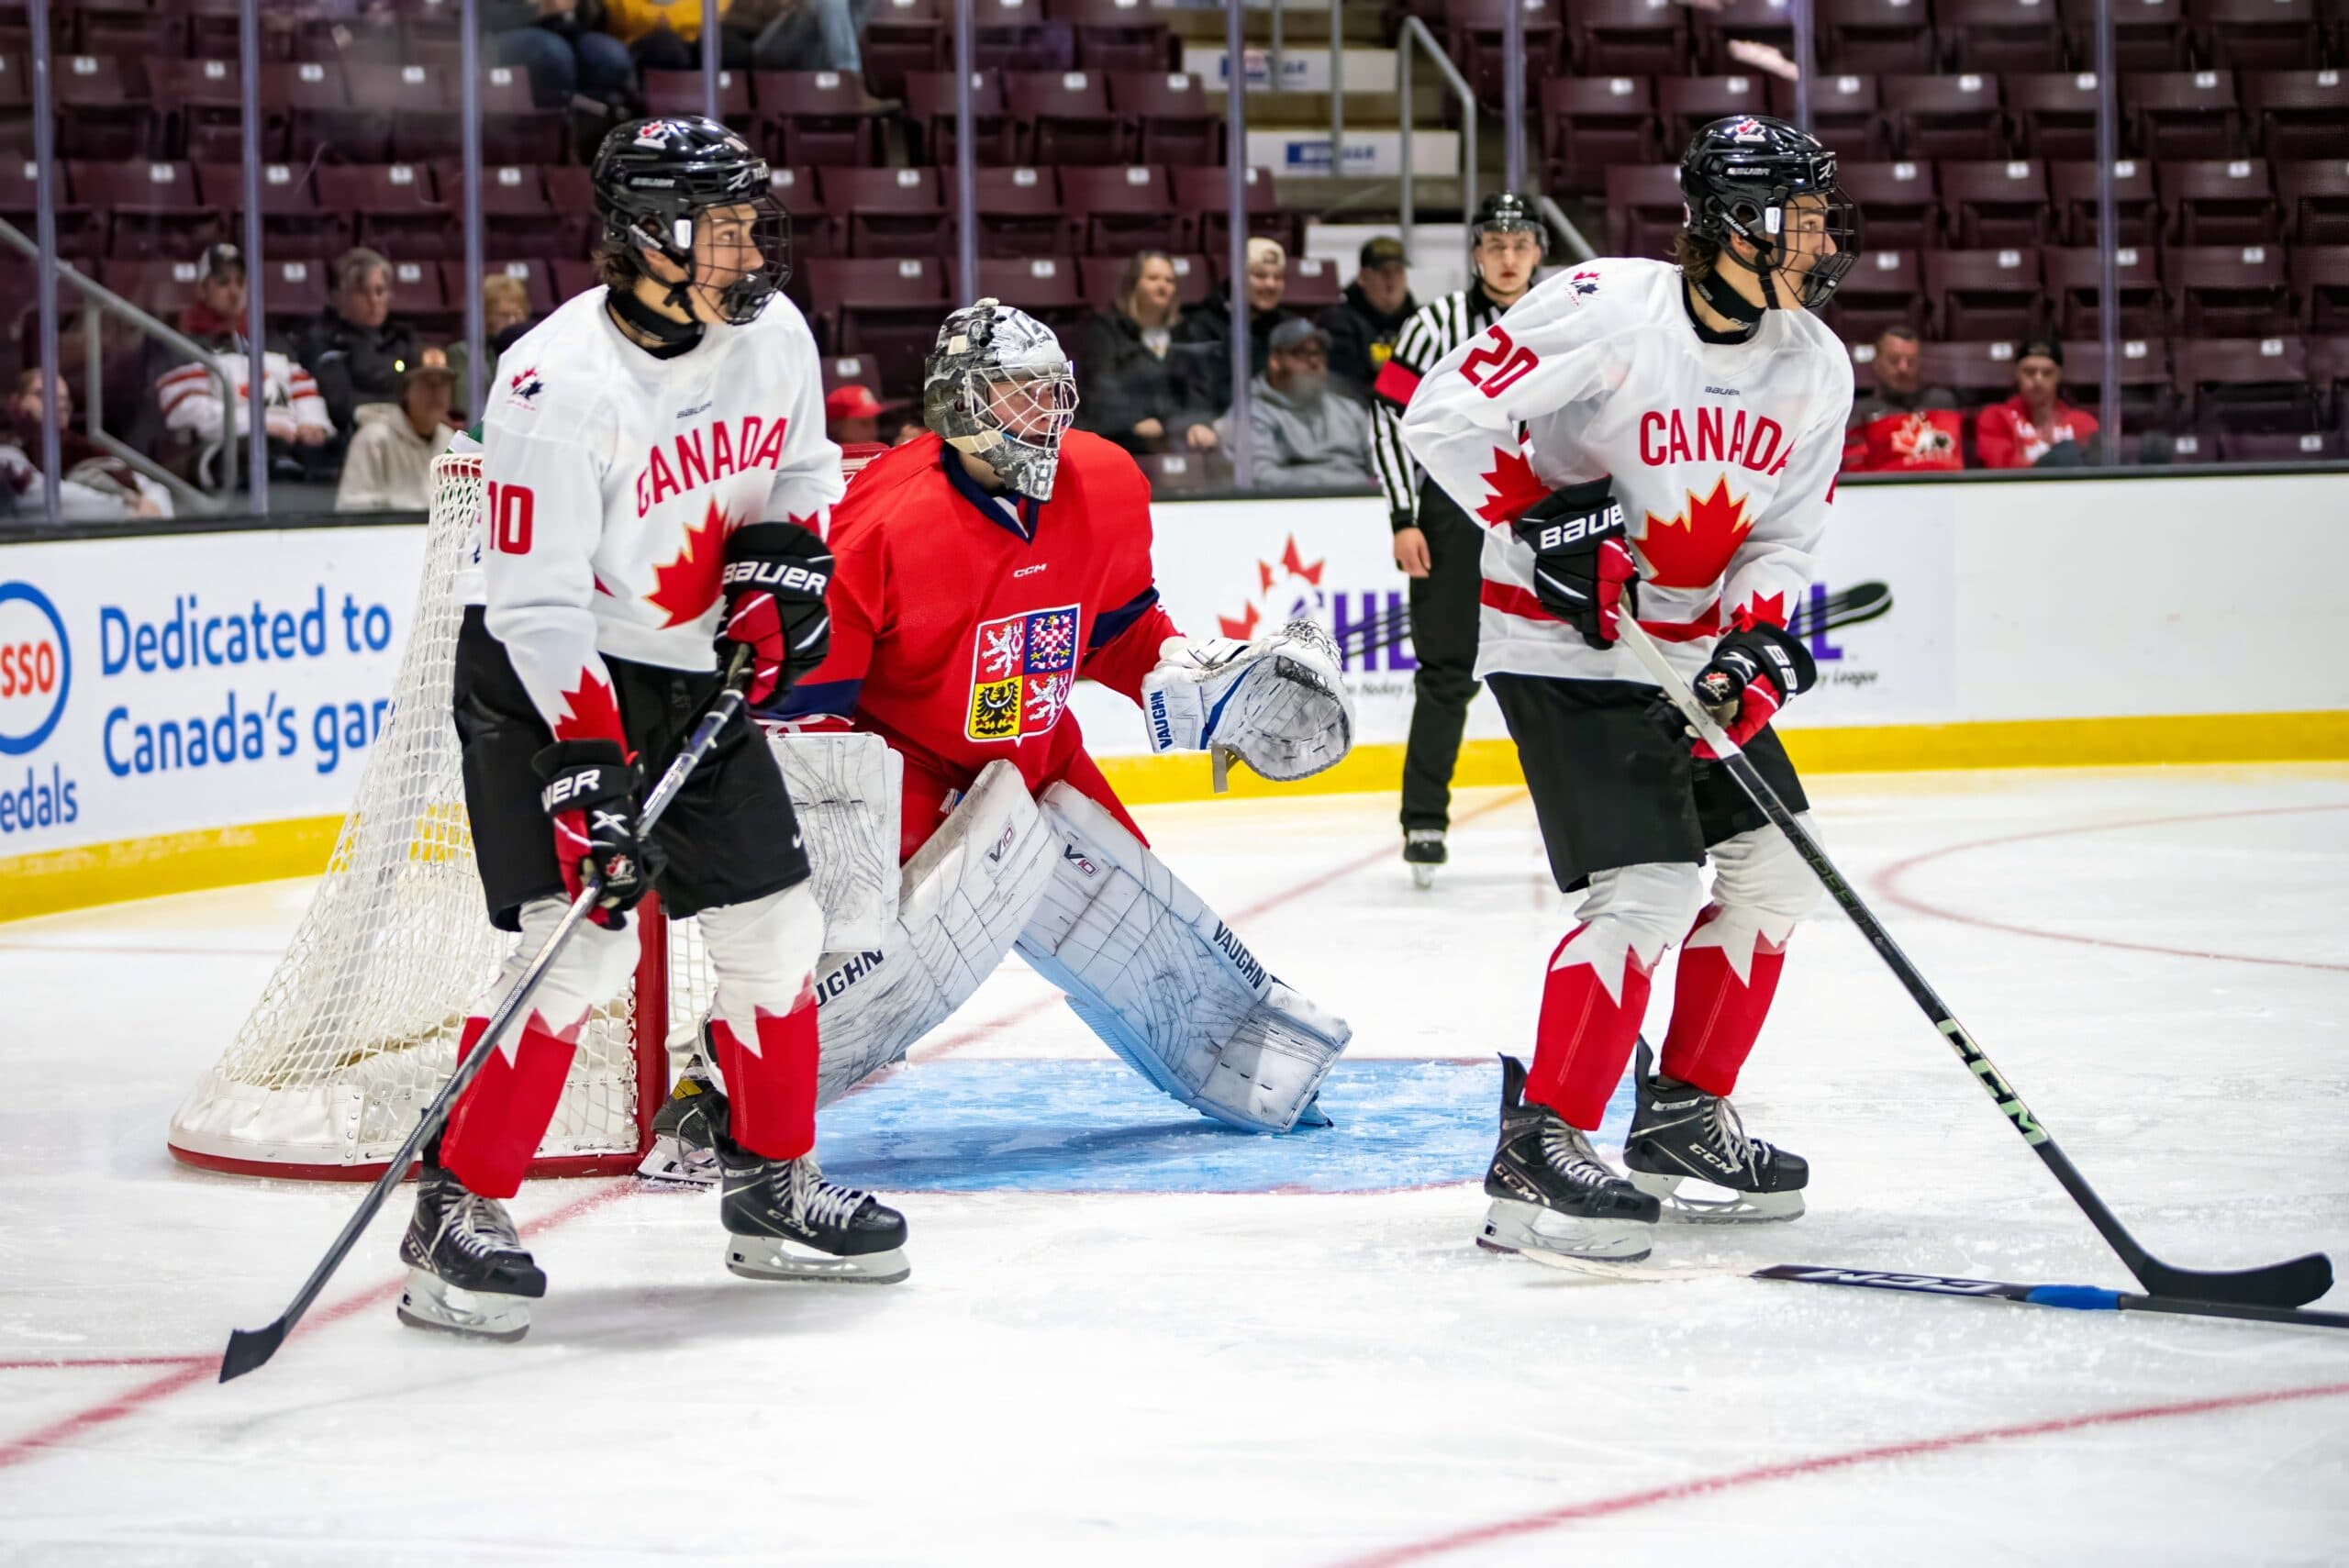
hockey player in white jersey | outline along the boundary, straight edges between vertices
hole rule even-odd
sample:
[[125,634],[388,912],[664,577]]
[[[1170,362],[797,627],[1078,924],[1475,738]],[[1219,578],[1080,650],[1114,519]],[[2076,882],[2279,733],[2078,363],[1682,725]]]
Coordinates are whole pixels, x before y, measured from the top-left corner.
[[[902,1279],[904,1219],[868,1195],[824,1182],[813,1158],[817,1043],[811,977],[825,933],[791,804],[772,752],[751,724],[729,726],[647,839],[636,828],[645,775],[663,766],[717,689],[718,660],[749,648],[752,703],[770,700],[826,652],[829,509],[843,494],[840,450],[825,436],[816,347],[800,313],[777,292],[784,232],[764,161],[726,127],[695,117],[634,121],[609,133],[594,165],[605,284],[573,298],[506,352],[483,424],[484,524],[456,656],[454,702],[472,831],[492,921],[524,939],[485,1003],[508,987],[596,870],[607,895],[548,970],[530,1013],[469,1086],[427,1157],[403,1254],[412,1272],[398,1313],[409,1324],[497,1339],[518,1338],[546,1282],[504,1212],[551,1121],[583,1021],[623,992],[638,951],[626,912],[653,887],[677,916],[697,914],[717,984],[711,1038],[735,1094],[717,1139],[729,1267],[751,1278]],[[462,1040],[474,1050],[487,1021],[476,1015]]]
[[[1488,681],[1517,743],[1556,882],[1582,902],[1547,965],[1531,1072],[1505,1056],[1500,1140],[1488,1173],[1484,1245],[1629,1262],[1647,1255],[1658,1218],[1790,1218],[1800,1212],[1808,1169],[1799,1158],[1744,1133],[1728,1097],[1767,1014],[1790,932],[1820,890],[1789,845],[1677,722],[1659,722],[1656,689],[1616,637],[1620,616],[1636,615],[1790,806],[1806,809],[1798,782],[1769,720],[1816,679],[1810,653],[1784,626],[1806,587],[1830,506],[1854,384],[1845,350],[1815,316],[1858,255],[1858,214],[1838,186],[1835,156],[1791,124],[1759,117],[1720,120],[1698,131],[1681,164],[1687,216],[1675,263],[1609,259],[1564,270],[1431,369],[1408,406],[1403,439],[1428,473],[1485,525],[1478,676]],[[1684,944],[1658,1073],[1642,1062],[1624,1179],[1589,1144],[1640,1035],[1653,970],[1674,942]],[[1678,1192],[1693,1177],[1724,1193],[1715,1199]]]

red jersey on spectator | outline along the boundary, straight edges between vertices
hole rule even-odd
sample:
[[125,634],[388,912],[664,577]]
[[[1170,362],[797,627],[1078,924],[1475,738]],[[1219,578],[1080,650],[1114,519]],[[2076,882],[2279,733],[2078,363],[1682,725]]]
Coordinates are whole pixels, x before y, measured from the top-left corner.
[[935,434],[925,434],[871,461],[833,511],[829,541],[838,563],[828,597],[833,626],[827,660],[761,717],[775,723],[839,724],[881,734],[905,759],[903,856],[933,832],[952,797],[996,758],[1013,760],[1032,794],[1063,778],[1132,826],[1087,754],[1068,699],[1078,678],[1096,680],[1140,702],[1141,679],[1156,665],[1162,642],[1179,634],[1154,588],[1148,484],[1130,456],[1108,439],[1074,429],[1063,436],[1051,501],[986,493]]
[[1880,389],[1871,389],[1857,399],[1847,431],[1842,468],[1846,473],[1957,471],[1963,468],[1963,418],[1948,392],[1926,388],[1906,401]]
[[2020,469],[2032,466],[2052,449],[2065,442],[2086,443],[2097,434],[2099,426],[2094,416],[2057,399],[2046,424],[2035,426],[2030,419],[2024,399],[2020,395],[1984,408],[1976,415],[1976,445],[1983,467],[1992,469]]

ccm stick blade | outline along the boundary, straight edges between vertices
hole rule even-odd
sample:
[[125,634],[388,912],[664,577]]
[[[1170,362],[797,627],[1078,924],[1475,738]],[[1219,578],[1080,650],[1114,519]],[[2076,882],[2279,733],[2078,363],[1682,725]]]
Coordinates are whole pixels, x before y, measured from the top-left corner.
[[2082,1285],[2030,1284],[1930,1274],[1790,1263],[1754,1271],[1751,1278],[1913,1294],[1999,1300],[2072,1310],[2099,1310],[2219,1318],[2329,1329],[2349,1329],[2349,1313],[2205,1299],[2181,1299]]

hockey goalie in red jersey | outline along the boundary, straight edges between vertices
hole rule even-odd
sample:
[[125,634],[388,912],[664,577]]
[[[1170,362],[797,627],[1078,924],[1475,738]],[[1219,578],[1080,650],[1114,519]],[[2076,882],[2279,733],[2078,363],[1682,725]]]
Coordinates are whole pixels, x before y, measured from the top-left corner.
[[[1071,365],[1049,330],[1020,311],[984,299],[948,318],[925,369],[924,435],[870,462],[832,516],[829,651],[820,665],[763,710],[786,755],[841,733],[885,742],[901,802],[893,822],[898,895],[877,948],[829,953],[818,977],[822,1100],[895,1062],[970,995],[1012,948],[1067,994],[1073,1009],[1119,1055],[1174,1098],[1234,1128],[1276,1133],[1322,1123],[1312,1101],[1351,1031],[1281,981],[1156,857],[1087,751],[1069,699],[1076,680],[1094,680],[1138,702],[1152,751],[1208,750],[1236,757],[1269,779],[1298,779],[1336,764],[1350,748],[1353,720],[1332,640],[1309,620],[1252,642],[1187,640],[1161,605],[1152,577],[1148,482],[1116,445],[1070,427],[1078,395]],[[689,1072],[662,1114],[647,1174],[693,1180],[704,1164],[697,1118],[718,1103],[704,1073]],[[810,827],[820,882],[830,846],[821,827]],[[829,774],[841,765],[800,763],[787,772]]]

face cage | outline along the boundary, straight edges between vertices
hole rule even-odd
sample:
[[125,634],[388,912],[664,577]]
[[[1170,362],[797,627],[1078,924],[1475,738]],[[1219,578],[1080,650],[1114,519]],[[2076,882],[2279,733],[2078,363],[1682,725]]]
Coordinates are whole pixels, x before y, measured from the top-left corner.
[[751,239],[763,260],[759,269],[746,273],[729,270],[707,278],[698,275],[694,260],[696,230],[701,211],[685,213],[670,220],[667,239],[657,238],[657,219],[636,231],[642,248],[655,250],[688,274],[685,281],[671,286],[670,302],[698,316],[687,298],[688,290],[703,286],[716,291],[716,309],[724,323],[740,327],[754,321],[788,278],[788,216],[773,195],[763,193],[741,202],[717,205],[749,205],[755,210]]
[[[1758,221],[1765,212],[1780,215],[1780,232],[1757,231],[1754,221],[1740,219],[1736,210],[1748,203],[1721,204],[1720,227],[1727,232],[1720,239],[1720,257],[1758,274],[1763,282],[1765,298],[1776,305],[1776,274],[1784,244],[1783,217],[1790,203],[1806,195],[1819,195],[1825,203],[1823,236],[1834,243],[1836,254],[1815,261],[1804,275],[1800,302],[1806,309],[1816,309],[1826,304],[1860,257],[1864,225],[1859,206],[1837,184],[1816,191],[1778,191],[1770,205],[1751,209]],[[1728,234],[1742,236],[1756,246],[1755,261],[1745,262],[1727,242]]]
[[[962,394],[964,407],[976,427],[999,436],[999,444],[977,454],[994,467],[1008,487],[1040,502],[1051,499],[1061,440],[1072,426],[1079,399],[1074,377],[1064,370],[1041,373],[974,370],[965,371]],[[996,412],[996,384],[1008,383],[1017,390],[1008,396],[1014,420],[1008,424]]]

